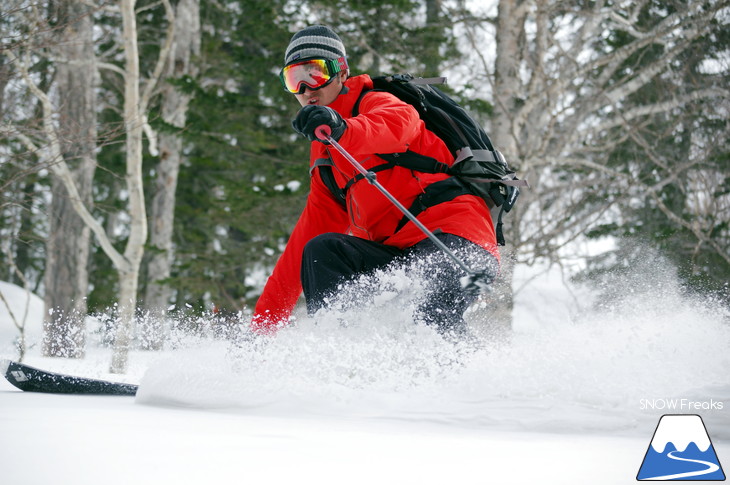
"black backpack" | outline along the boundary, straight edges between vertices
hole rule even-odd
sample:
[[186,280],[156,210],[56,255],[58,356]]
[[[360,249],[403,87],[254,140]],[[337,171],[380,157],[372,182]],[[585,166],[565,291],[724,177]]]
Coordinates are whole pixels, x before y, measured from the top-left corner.
[[[416,216],[427,208],[465,194],[476,195],[484,199],[494,216],[499,207],[495,229],[498,246],[505,244],[502,228],[502,215],[512,209],[520,192],[518,187],[528,187],[526,180],[519,180],[507,164],[501,153],[495,149],[487,134],[467,112],[448,96],[431,84],[445,83],[445,78],[413,78],[410,74],[373,77],[374,90],[387,92],[414,106],[428,129],[444,141],[454,157],[454,161],[451,166],[428,156],[409,151],[401,153],[376,154],[388,163],[372,167],[369,171],[376,172],[399,166],[424,173],[446,173],[452,177],[429,185],[408,210]],[[330,164],[325,161],[318,165],[322,179],[337,200],[344,203],[346,193],[350,186],[365,177],[360,174],[349,181],[344,188],[339,188],[335,183]],[[353,109],[353,116],[357,116],[360,102],[370,89],[361,94]],[[396,230],[400,230],[409,220],[404,216]]]

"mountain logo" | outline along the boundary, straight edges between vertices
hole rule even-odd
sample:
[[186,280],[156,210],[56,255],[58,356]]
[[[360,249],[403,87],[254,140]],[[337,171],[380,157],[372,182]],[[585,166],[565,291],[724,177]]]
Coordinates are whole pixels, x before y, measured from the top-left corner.
[[661,417],[648,448],[636,478],[641,481],[690,480],[724,481],[726,478],[704,424],[700,415],[674,415],[668,414]]

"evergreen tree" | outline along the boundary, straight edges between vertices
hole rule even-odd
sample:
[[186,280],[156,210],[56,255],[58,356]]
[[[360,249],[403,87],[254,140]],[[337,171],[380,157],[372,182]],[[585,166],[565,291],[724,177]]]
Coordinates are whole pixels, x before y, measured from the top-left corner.
[[318,22],[331,25],[346,42],[352,74],[366,71],[377,76],[382,68],[393,72],[410,71],[425,75],[425,66],[438,64],[441,47],[448,44],[444,22],[425,25],[425,4],[411,1],[389,2],[299,2],[296,10],[286,1],[251,1],[240,10],[222,14],[216,5],[206,5],[203,17],[205,23],[200,83],[189,83],[186,88],[195,92],[185,136],[191,147],[189,155],[190,165],[181,170],[176,235],[178,268],[171,281],[178,293],[178,303],[186,302],[199,309],[210,309],[210,304],[233,312],[254,303],[271,268],[283,249],[305,202],[309,182],[308,163],[309,144],[292,132],[290,123],[299,107],[293,96],[283,90],[277,77],[282,64],[283,54],[293,33],[305,25]]
[[308,185],[307,147],[293,136],[289,124],[295,110],[294,101],[281,87],[278,80],[278,70],[290,35],[283,1],[251,1],[241,5],[240,9],[221,11],[220,5],[207,3],[202,4],[203,39],[199,81],[185,80],[180,87],[193,93],[184,139],[188,147],[188,165],[182,167],[179,180],[175,237],[177,262],[171,283],[176,290],[178,304],[188,303],[199,310],[209,310],[211,305],[235,312],[255,300],[255,289],[263,284],[264,267],[275,262],[304,203]]
[[[608,193],[619,210],[618,222],[612,221],[596,227],[588,236],[597,237],[609,234],[621,237],[620,250],[623,258],[600,258],[592,260],[591,271],[617,270],[616,261],[641,259],[644,249],[636,241],[657,249],[677,267],[680,278],[693,289],[721,293],[730,302],[727,284],[730,274],[730,173],[727,114],[730,104],[721,94],[730,77],[724,57],[730,40],[726,20],[719,16],[712,19],[708,33],[692,41],[674,61],[666,74],[657,77],[630,96],[629,103],[638,106],[652,106],[672,98],[685,100],[682,106],[663,112],[651,113],[630,122],[628,131],[623,127],[612,129],[606,135],[622,140],[619,146],[608,154],[607,166],[630,182],[627,190],[620,190],[618,182]],[[640,12],[632,31],[615,29],[605,41],[608,48],[618,48],[634,40],[638,34],[670,15],[681,15],[687,7],[683,2],[648,2]],[[639,50],[624,61],[623,68],[615,75],[616,82],[622,82],[638,65],[660,61],[674,45],[657,41]],[[694,93],[698,88],[707,92],[716,91],[721,98],[696,97]]]

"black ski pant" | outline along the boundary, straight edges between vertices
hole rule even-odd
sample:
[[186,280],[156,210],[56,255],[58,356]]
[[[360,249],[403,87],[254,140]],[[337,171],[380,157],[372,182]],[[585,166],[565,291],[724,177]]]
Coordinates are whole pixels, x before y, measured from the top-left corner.
[[[419,260],[424,262],[422,276],[427,279],[427,290],[413,317],[429,325],[435,325],[440,332],[462,332],[466,329],[463,314],[476,297],[474,293],[463,290],[460,280],[465,274],[432,240],[426,239],[405,250],[352,236],[338,233],[325,233],[310,240],[304,248],[301,269],[301,279],[308,311],[311,315],[324,306],[327,298],[335,295],[339,285],[362,275],[384,268],[394,262],[406,263]],[[490,268],[496,271],[496,260],[487,250],[469,241],[453,234],[439,233],[437,237],[450,249],[458,254],[468,254],[470,262],[480,264],[480,269]]]

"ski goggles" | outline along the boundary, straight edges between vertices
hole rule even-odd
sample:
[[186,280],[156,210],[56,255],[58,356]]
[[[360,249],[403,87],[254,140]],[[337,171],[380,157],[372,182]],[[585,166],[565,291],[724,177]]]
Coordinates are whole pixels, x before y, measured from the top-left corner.
[[309,59],[286,66],[280,71],[280,79],[285,89],[292,94],[303,94],[306,86],[312,90],[316,90],[325,87],[335,78],[337,73],[348,69],[348,65],[345,57],[341,57],[333,60],[327,59]]

